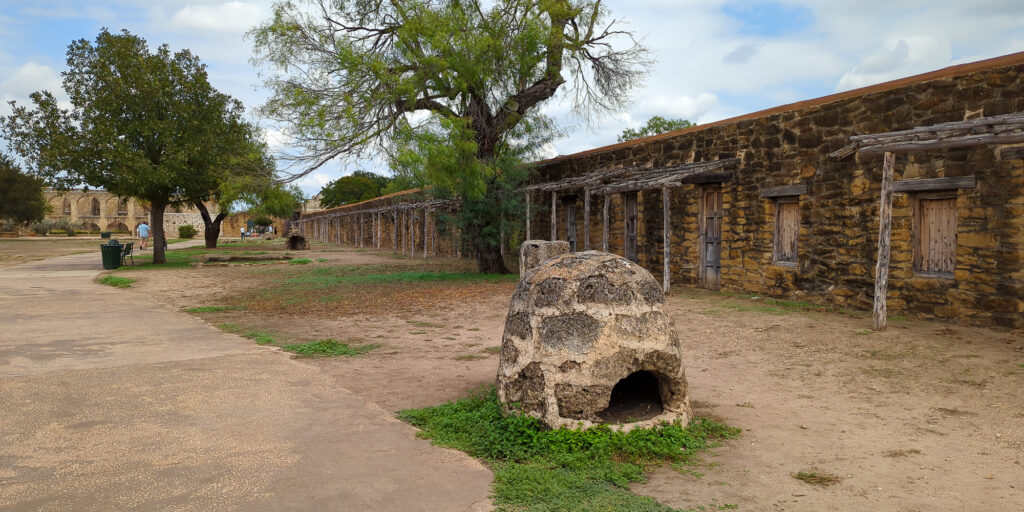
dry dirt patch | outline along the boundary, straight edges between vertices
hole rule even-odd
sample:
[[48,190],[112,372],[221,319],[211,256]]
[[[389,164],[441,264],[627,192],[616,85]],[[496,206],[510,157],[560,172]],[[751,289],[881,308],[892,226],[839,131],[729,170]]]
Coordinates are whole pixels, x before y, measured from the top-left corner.
[[12,266],[27,262],[40,260],[51,257],[95,251],[97,256],[97,262],[101,261],[99,246],[104,241],[97,237],[82,237],[52,236],[50,237],[25,237],[14,239],[0,239],[0,268]]
[[[1024,334],[916,321],[893,321],[886,333],[873,333],[867,316],[807,311],[798,304],[782,304],[680,289],[667,303],[683,341],[691,396],[697,414],[715,416],[745,432],[706,458],[706,466],[684,474],[664,468],[633,490],[680,509],[738,505],[741,510],[1024,510]],[[342,386],[390,410],[428,406],[461,397],[496,378],[497,358],[492,348],[499,344],[513,283],[457,283],[454,291],[431,283],[369,283],[329,307],[302,308],[294,304],[203,314],[212,323],[229,322],[265,330],[290,343],[330,338],[356,344],[375,343],[383,346],[360,357],[310,360]],[[175,307],[230,304],[278,282],[293,267],[240,266],[137,272],[134,293],[154,294]],[[321,265],[427,265],[434,264],[339,248],[302,255]],[[833,486],[815,486],[793,477],[801,472],[838,476]]]

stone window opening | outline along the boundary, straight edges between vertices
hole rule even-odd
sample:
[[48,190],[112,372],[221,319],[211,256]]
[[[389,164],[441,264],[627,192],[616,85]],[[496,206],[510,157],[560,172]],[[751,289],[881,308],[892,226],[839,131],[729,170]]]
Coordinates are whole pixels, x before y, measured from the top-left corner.
[[93,198],[91,202],[91,215],[95,216],[99,216],[101,211],[100,208],[100,202],[97,198]]
[[937,192],[921,193],[915,195],[913,201],[914,224],[913,229],[913,269],[916,274],[924,277],[953,278],[956,261],[957,222],[957,190]]
[[638,192],[630,192],[623,194],[624,210],[624,252],[623,256],[634,263],[639,261],[637,248],[638,230]]
[[121,216],[127,215],[128,209],[128,203],[127,199],[122,199],[118,204],[117,210],[117,214]]
[[799,196],[788,196],[775,198],[775,215],[773,260],[776,265],[795,268],[798,264],[798,246],[800,222],[800,213]]
[[570,252],[577,252],[576,205],[574,203],[566,204],[566,236]]
[[66,216],[71,214],[71,203],[70,199],[64,199],[63,202],[63,212]]
[[661,394],[661,387],[660,379],[653,373],[643,370],[632,373],[616,383],[612,389],[608,407],[597,414],[602,420],[612,423],[627,423],[651,419],[661,414],[664,410]]

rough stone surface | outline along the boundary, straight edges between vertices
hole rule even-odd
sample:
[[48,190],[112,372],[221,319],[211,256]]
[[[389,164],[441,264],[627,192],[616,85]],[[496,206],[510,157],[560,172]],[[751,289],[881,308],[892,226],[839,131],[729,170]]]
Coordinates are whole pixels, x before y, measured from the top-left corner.
[[563,241],[527,240],[522,243],[520,247],[520,276],[525,276],[526,273],[538,267],[549,260],[558,256],[569,253],[569,242]]
[[689,421],[690,411],[680,343],[671,318],[663,311],[664,296],[652,275],[634,263],[615,255],[593,251],[561,255],[525,272],[512,298],[503,338],[498,374],[498,393],[502,401],[538,418],[552,428],[581,426],[586,427],[601,422],[602,414],[608,407],[615,384],[637,371],[647,371],[657,379],[662,405],[662,413],[640,421],[623,424],[623,428],[655,425],[664,420]]

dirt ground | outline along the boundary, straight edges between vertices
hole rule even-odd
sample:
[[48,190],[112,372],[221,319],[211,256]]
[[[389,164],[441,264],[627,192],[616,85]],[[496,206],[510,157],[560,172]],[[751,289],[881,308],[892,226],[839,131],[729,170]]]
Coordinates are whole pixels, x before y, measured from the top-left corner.
[[72,237],[62,236],[49,236],[47,237],[22,237],[14,239],[0,239],[0,268],[12,266],[31,261],[41,260],[49,257],[80,253],[95,250],[99,261],[99,246],[103,241],[97,236],[93,237],[79,236]]
[[[689,473],[660,468],[633,490],[680,509],[819,510],[1024,510],[1024,334],[912,320],[891,320],[888,332],[873,333],[868,315],[847,315],[765,304],[764,300],[676,288],[667,303],[683,344],[691,400],[696,414],[713,416],[744,430],[741,436],[716,449]],[[314,314],[238,311],[203,314],[213,324],[228,322],[265,330],[291,343],[330,338],[357,344],[376,343],[383,346],[361,357],[304,360],[328,373],[339,385],[389,410],[428,406],[458,398],[495,379],[501,334],[514,282],[476,284],[487,293],[466,294],[465,287],[436,287],[425,301],[332,316],[313,306]],[[229,266],[118,273],[138,280],[135,287],[176,308],[222,304],[268,282],[268,266]],[[303,257],[328,260],[310,265],[419,264],[416,260],[346,248],[315,247]],[[800,471],[837,475],[838,484],[817,487],[792,477]]]

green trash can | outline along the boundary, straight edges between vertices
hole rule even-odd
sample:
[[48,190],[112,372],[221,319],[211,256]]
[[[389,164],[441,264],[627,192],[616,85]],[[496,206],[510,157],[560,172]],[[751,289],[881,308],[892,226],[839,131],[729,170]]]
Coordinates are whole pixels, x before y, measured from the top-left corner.
[[121,265],[121,259],[122,245],[116,240],[111,240],[109,243],[100,245],[101,251],[103,268],[108,270],[113,269],[118,269]]
[[101,231],[100,234],[101,238],[104,239],[110,239],[111,237],[111,232],[109,231]]

